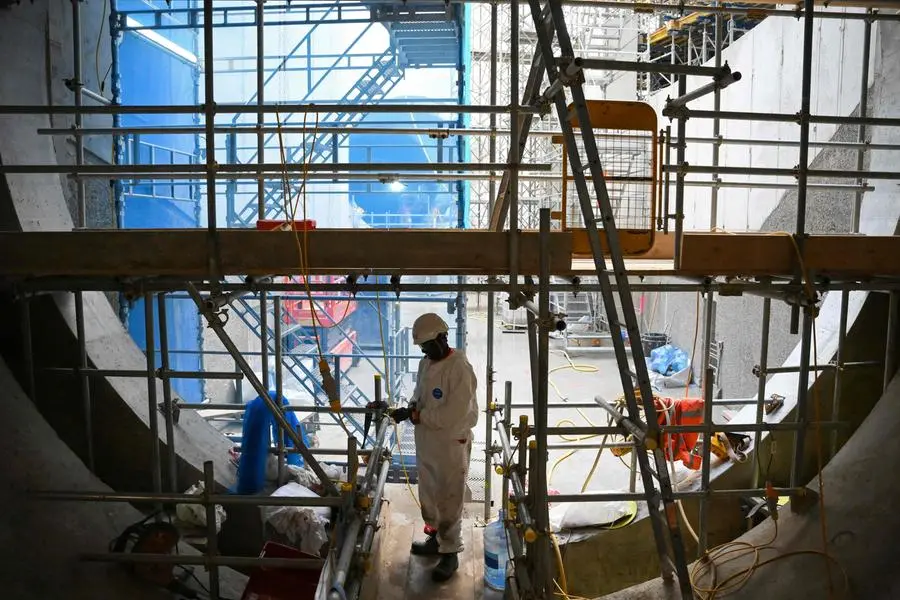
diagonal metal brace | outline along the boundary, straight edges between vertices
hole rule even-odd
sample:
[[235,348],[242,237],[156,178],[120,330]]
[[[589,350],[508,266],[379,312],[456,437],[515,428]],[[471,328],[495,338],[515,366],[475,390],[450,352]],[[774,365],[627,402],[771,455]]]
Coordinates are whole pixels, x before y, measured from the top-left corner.
[[215,314],[206,304],[196,288],[192,283],[187,283],[186,289],[211,328],[234,359],[249,383],[264,401],[280,426],[293,443],[306,462],[319,478],[326,492],[330,495],[339,496],[339,491],[317,461],[296,431],[289,424],[281,408],[270,397],[268,393],[232,340]]

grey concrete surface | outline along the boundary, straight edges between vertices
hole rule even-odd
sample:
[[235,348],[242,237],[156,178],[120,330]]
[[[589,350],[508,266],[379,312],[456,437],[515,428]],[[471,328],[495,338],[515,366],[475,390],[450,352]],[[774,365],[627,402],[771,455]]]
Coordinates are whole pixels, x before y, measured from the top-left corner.
[[[151,485],[148,393],[146,380],[119,378],[95,381],[92,387],[96,473],[113,488],[121,490],[147,490]],[[0,104],[46,104],[48,91],[41,75],[46,65],[45,37],[47,9],[64,10],[70,4],[40,2],[23,4],[13,10],[0,12],[0,51],[6,56],[15,56],[0,76]],[[3,228],[15,230],[71,230],[73,225],[59,177],[52,175],[7,175],[0,177],[0,214]],[[103,294],[89,293],[84,296],[86,338],[90,365],[99,368],[145,369],[145,357],[131,339]],[[46,366],[75,366],[78,354],[74,339],[74,306],[71,293],[40,297],[32,306],[33,334],[37,369]],[[179,490],[198,480],[204,459],[215,461],[218,482],[229,486],[234,472],[227,464],[228,443],[204,421],[192,413],[183,413],[176,431],[175,445],[179,456]],[[84,421],[78,381],[71,377],[50,376],[37,370],[37,405],[60,436],[84,459],[86,443]],[[0,116],[0,160],[5,164],[55,164],[56,158],[51,138],[36,135],[37,128],[50,126],[47,116]],[[0,314],[0,347],[16,370],[22,366],[18,313],[4,296],[4,309]],[[162,400],[161,386],[157,386],[157,398]]]
[[[173,595],[134,579],[121,565],[80,562],[80,553],[106,553],[108,544],[127,526],[142,519],[143,515],[130,506],[119,504],[38,501],[30,494],[40,490],[68,490],[107,492],[111,490],[92,474],[47,423],[18,385],[7,366],[0,359],[0,419],[4,424],[4,435],[0,437],[0,452],[4,458],[4,468],[0,470],[0,503],[6,516],[0,524],[0,579],[3,599],[14,600],[61,598],[80,600],[103,598],[128,598],[136,600],[165,600]],[[223,598],[239,598],[247,578],[228,569],[222,569]],[[208,586],[208,581],[202,568],[195,568],[195,574]],[[182,545],[180,553],[193,553],[190,548]]]

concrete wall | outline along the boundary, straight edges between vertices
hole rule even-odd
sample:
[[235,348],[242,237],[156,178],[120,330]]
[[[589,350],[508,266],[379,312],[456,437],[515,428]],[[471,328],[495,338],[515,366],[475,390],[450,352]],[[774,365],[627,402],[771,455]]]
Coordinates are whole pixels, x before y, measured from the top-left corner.
[[[96,473],[109,485],[120,490],[147,490],[151,485],[149,451],[152,443],[148,429],[149,415],[147,381],[119,378],[93,382],[92,389]],[[85,419],[76,378],[52,376],[39,369],[46,366],[76,366],[74,305],[71,293],[42,296],[32,304],[32,320],[35,351],[38,407],[64,441],[85,459]],[[70,5],[62,2],[35,2],[21,5],[9,11],[0,12],[0,51],[6,56],[15,56],[0,76],[0,104],[46,104],[48,99],[46,80],[39,76],[47,62],[45,39],[47,17]],[[60,178],[53,175],[9,175],[0,178],[0,227],[9,230],[72,230],[73,224]],[[111,369],[145,369],[145,358],[124,329],[106,298],[97,292],[84,295],[86,342],[90,366]],[[182,413],[174,441],[179,455],[179,490],[197,480],[204,460],[214,460],[219,481],[227,486],[234,474],[227,464],[228,443],[195,413]],[[50,126],[47,116],[0,116],[0,160],[5,164],[55,164],[56,156],[51,138],[36,135],[36,130]],[[0,350],[17,368],[22,366],[19,314],[5,293],[0,314]],[[96,3],[97,15],[85,10],[85,22],[100,21],[100,3]],[[157,397],[161,399],[161,386],[157,385]],[[21,380],[22,370],[15,372]]]
[[[796,47],[802,37],[791,20],[769,18],[725,52],[725,58],[745,77],[723,93],[723,110],[752,110],[758,112],[795,112],[800,107],[796,89],[789,87],[795,63],[799,66],[800,54]],[[815,54],[812,113],[848,115],[858,113],[862,23],[833,20],[817,24],[816,44],[822,54]],[[762,302],[757,298],[719,298],[714,339],[725,341],[724,362],[720,380],[727,396],[740,397],[755,393],[758,382],[749,369],[759,361]],[[747,191],[727,189],[720,191],[718,226],[731,230],[793,231],[796,223],[796,191],[781,193],[770,190]],[[896,116],[896,93],[892,80],[896,75],[896,42],[899,31],[894,24],[882,23],[873,28],[869,106],[869,115]],[[854,192],[810,190],[807,196],[807,231],[815,233],[850,232]],[[689,349],[694,339],[696,300],[693,294],[661,294],[651,329],[658,331],[668,326],[676,344]],[[872,181],[875,190],[863,196],[861,232],[874,234],[893,234],[900,214],[893,207],[896,202],[896,181]],[[796,148],[740,148],[722,152],[721,164],[729,166],[762,166],[793,167],[797,160]],[[795,350],[800,338],[788,332],[788,306],[774,301],[769,342],[769,365],[779,365]],[[762,139],[797,139],[796,126],[783,124],[776,132],[769,123],[723,122],[723,136]],[[686,229],[709,227],[709,189],[686,188]],[[810,150],[812,168],[856,170],[856,151],[834,149]],[[819,126],[811,135],[812,140],[856,141],[856,126]],[[879,151],[867,153],[865,168],[890,170],[900,157],[898,152]],[[707,148],[689,144],[688,161],[693,164],[711,164],[711,154]],[[897,143],[897,134],[886,128],[873,128],[869,134],[872,142]],[[711,136],[711,122],[688,120],[688,135]],[[833,330],[837,324],[821,317],[819,321]],[[696,346],[698,353],[703,340],[700,334]],[[699,101],[694,108],[710,108]],[[823,333],[819,335],[820,344],[827,336]],[[834,64],[842,56],[841,67]]]
[[[722,110],[796,114],[799,110],[801,101],[802,48],[803,42],[802,21],[784,18],[768,18],[734,44],[723,51],[723,61],[742,74],[743,79],[722,92]],[[813,54],[811,112],[820,115],[849,115],[859,103],[862,53],[863,22],[832,19],[816,21]],[[781,200],[783,193],[777,190],[724,189],[720,192],[718,218],[714,226],[734,231],[759,229],[768,215]],[[734,167],[765,167],[794,168],[798,162],[798,149],[789,147],[757,147],[741,145],[723,145],[719,164]],[[721,134],[725,139],[798,140],[799,130],[797,124],[741,121],[722,121]],[[687,186],[685,196],[685,230],[710,228],[710,189]],[[692,165],[710,165],[712,161],[712,144],[688,143],[685,161]],[[688,119],[686,130],[689,137],[712,137],[712,119]],[[811,141],[830,140],[838,128],[833,125],[812,125],[809,132]],[[661,112],[667,97],[675,94],[675,88],[665,88],[649,100]],[[691,108],[697,110],[713,110],[713,95],[691,102]],[[707,78],[691,77],[688,81],[688,90],[707,84]],[[790,179],[779,179],[753,176],[753,181],[790,183]],[[722,176],[725,181],[748,181],[748,176]],[[709,181],[711,176],[691,174],[688,179]],[[810,149],[811,160],[819,153],[816,149]]]

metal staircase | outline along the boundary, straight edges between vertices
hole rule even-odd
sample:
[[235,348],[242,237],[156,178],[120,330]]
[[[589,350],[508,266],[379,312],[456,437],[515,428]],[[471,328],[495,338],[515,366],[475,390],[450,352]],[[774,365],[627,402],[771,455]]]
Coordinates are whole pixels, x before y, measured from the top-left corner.
[[[392,51],[388,49],[383,52],[363,74],[340,100],[340,104],[367,104],[376,103],[384,99],[402,78],[403,72],[397,63]],[[305,159],[312,163],[322,163],[336,158],[337,151],[350,135],[349,133],[334,134],[326,133],[317,135],[307,146],[305,155],[303,145],[286,148],[286,163],[292,163]],[[366,117],[364,112],[345,113],[337,110],[319,117],[319,123],[327,123],[329,127],[338,127],[354,125]],[[283,187],[278,183],[267,190],[264,203],[264,218],[272,218],[283,210]],[[252,226],[257,219],[258,196],[254,194],[235,216],[235,226],[244,227]],[[297,118],[296,113],[289,113],[282,118],[282,122],[288,123]],[[266,146],[272,142],[276,134],[270,134],[265,141]],[[315,117],[311,117],[308,121],[307,126],[313,127]],[[252,162],[257,157],[254,153],[247,162]],[[309,100],[306,96],[302,101]]]
[[[318,373],[303,363],[304,359],[293,354],[282,354],[282,365],[311,396],[317,406],[328,406],[328,397],[320,383]],[[370,401],[368,397],[343,370],[339,381],[342,404],[363,407]],[[261,339],[262,324],[259,314],[249,301],[243,298],[238,298],[232,305],[232,311]],[[363,426],[353,415],[345,414],[343,418],[350,428],[362,436]],[[275,332],[271,327],[267,327],[267,336],[270,352],[275,349],[271,345],[275,339]],[[315,344],[301,348],[301,353],[314,352]],[[337,422],[338,416],[332,413],[328,413]]]
[[[545,99],[554,105],[561,125],[565,146],[587,233],[609,325],[613,332],[625,327],[631,348],[631,356],[626,351],[626,342],[621,335],[613,335],[612,340],[622,382],[627,411],[625,415],[617,414],[616,422],[633,430],[641,479],[663,577],[669,579],[676,575],[681,594],[686,600],[693,596],[672,487],[662,445],[655,406],[640,336],[637,318],[612,205],[606,183],[582,85],[584,80],[581,64],[576,59],[560,0],[548,0],[544,9],[540,0],[529,0],[529,5],[550,86],[544,93]],[[609,246],[609,267],[603,252],[598,225],[603,227]],[[561,55],[554,55],[553,35],[547,31],[550,24]],[[573,126],[573,117],[581,126],[577,133]],[[652,467],[648,456],[654,457]],[[567,91],[571,98],[571,105],[567,99]],[[613,281],[618,291],[613,292]],[[611,406],[606,409],[615,413]]]

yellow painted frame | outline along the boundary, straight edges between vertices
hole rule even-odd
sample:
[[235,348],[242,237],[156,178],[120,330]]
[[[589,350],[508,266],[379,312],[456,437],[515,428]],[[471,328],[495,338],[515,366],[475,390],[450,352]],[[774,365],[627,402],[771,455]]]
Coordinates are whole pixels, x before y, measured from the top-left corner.
[[[619,229],[619,236],[622,253],[628,256],[635,256],[648,253],[653,248],[656,236],[654,226],[657,214],[659,190],[662,181],[658,153],[658,125],[656,111],[648,104],[641,102],[598,100],[587,100],[587,107],[592,128],[600,128],[651,132],[652,139],[651,171],[652,175],[650,205],[650,229]],[[563,145],[562,168],[562,188],[561,211],[553,215],[560,220],[562,229],[573,234],[573,256],[590,256],[591,252],[586,230],[581,227],[571,227],[567,222],[567,195],[568,181],[572,179],[568,172],[567,152]],[[601,243],[605,254],[610,250],[604,230],[599,228]],[[571,104],[569,110],[571,126],[578,128],[579,122]],[[562,144],[562,136],[553,136],[552,142]]]

